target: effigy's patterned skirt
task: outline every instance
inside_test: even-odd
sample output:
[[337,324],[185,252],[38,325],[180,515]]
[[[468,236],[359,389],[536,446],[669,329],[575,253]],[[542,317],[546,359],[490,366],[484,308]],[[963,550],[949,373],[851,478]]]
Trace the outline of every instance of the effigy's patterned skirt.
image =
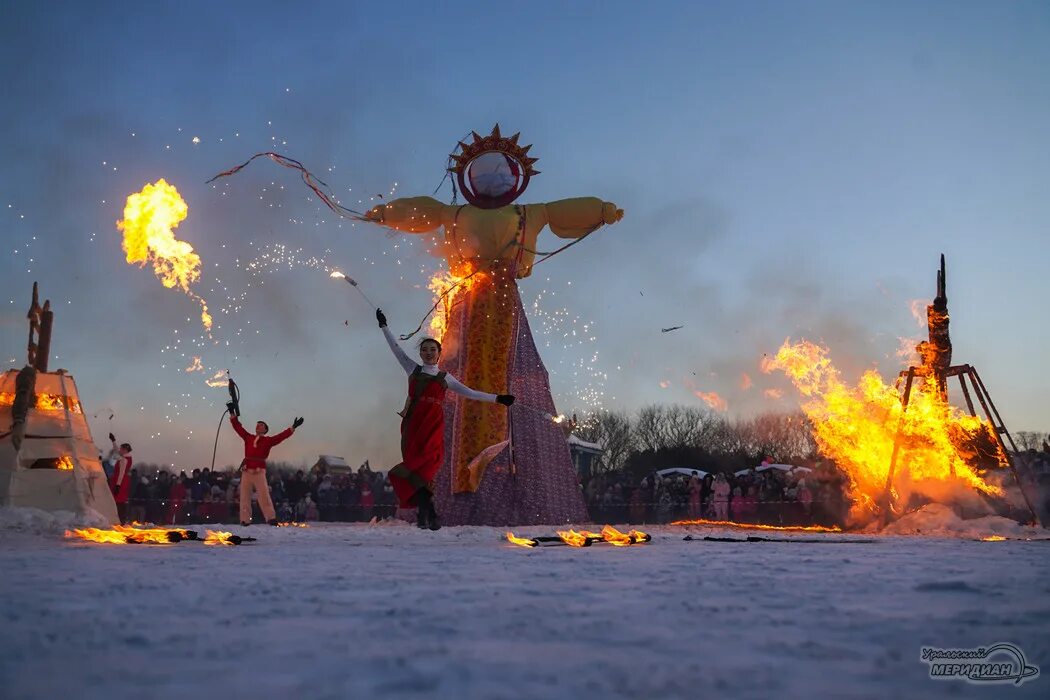
[[[441,367],[470,387],[486,392],[515,394],[516,404],[508,410],[503,405],[467,400],[449,392],[445,405],[445,458],[435,482],[435,501],[443,523],[498,526],[579,523],[589,519],[563,429],[540,413],[556,414],[547,373],[536,347],[514,278],[507,276],[489,277],[456,297],[443,343]],[[468,470],[468,466],[483,449],[509,439],[511,444],[482,469]]]

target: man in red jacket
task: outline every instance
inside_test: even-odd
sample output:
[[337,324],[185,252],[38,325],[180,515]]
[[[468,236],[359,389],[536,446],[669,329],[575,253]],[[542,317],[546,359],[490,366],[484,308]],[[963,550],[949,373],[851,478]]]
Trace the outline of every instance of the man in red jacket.
[[259,505],[267,522],[272,525],[278,524],[266,477],[266,460],[272,447],[282,442],[292,435],[297,427],[303,424],[304,419],[300,417],[295,418],[293,425],[274,436],[267,436],[268,426],[264,421],[257,421],[254,435],[250,434],[244,429],[235,413],[231,409],[230,420],[234,429],[244,442],[245,456],[241,464],[240,499],[239,511],[241,524],[247,527],[251,521],[251,499],[253,487],[258,493]]

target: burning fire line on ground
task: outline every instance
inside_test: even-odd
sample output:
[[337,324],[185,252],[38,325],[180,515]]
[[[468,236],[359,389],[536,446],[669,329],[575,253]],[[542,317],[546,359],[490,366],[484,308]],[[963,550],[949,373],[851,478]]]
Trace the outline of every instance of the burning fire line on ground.
[[528,538],[517,537],[511,532],[506,532],[506,538],[510,543],[524,547],[537,547],[541,545],[556,546],[587,547],[597,543],[605,543],[620,547],[647,543],[651,541],[651,535],[637,530],[632,530],[627,533],[622,533],[610,525],[605,525],[600,533],[591,532],[586,530],[578,531],[573,530],[557,531],[557,536],[543,536]]
[[202,540],[196,531],[182,528],[156,528],[115,525],[112,529],[80,528],[64,532],[67,539],[80,539],[90,542],[104,544],[142,544],[169,545],[188,540],[201,541],[207,545],[239,545],[245,542],[255,542],[255,538],[237,536],[227,532],[206,531],[206,537]]
[[782,531],[816,532],[841,533],[842,529],[836,526],[829,527],[819,526],[779,526],[759,524],[740,523],[729,521],[699,519],[673,521],[669,524],[676,526],[702,526],[731,527],[743,529]]

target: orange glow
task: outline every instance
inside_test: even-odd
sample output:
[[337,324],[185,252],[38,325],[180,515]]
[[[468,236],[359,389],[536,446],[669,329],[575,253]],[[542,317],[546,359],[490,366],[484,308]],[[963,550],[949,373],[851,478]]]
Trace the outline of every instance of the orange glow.
[[70,471],[74,469],[74,464],[69,456],[62,456],[56,465],[57,470]]
[[879,511],[877,504],[884,492],[899,425],[900,445],[894,478],[891,508],[897,511],[913,491],[936,498],[936,493],[959,483],[988,495],[1002,496],[1001,488],[985,482],[975,470],[979,445],[993,446],[995,454],[984,454],[1002,466],[1007,465],[991,427],[979,418],[967,415],[940,400],[933,378],[915,377],[907,412],[902,411],[902,398],[894,386],[886,385],[875,370],[865,371],[855,388],[846,385],[829,359],[826,349],[804,340],[794,344],[787,340],[775,356],[763,362],[763,371],[782,370],[805,398],[801,407],[812,423],[815,441],[823,454],[830,458],[847,474],[849,494],[854,504],[850,514],[851,522],[863,522]]
[[[57,394],[37,394],[34,408],[38,410],[49,411],[59,411],[64,410],[68,407],[69,413],[80,414],[83,412],[79,401],[71,397]],[[4,392],[0,394],[0,406],[13,406],[16,394]]]
[[981,538],[981,541],[1006,541],[1007,539],[1006,537],[997,535],[992,535]]
[[183,370],[187,373],[202,371],[204,370],[200,357],[196,356],[193,356],[191,364]]
[[461,275],[456,275],[449,272],[444,272],[433,275],[428,284],[428,288],[433,294],[433,302],[437,305],[430,321],[430,335],[440,342],[447,331],[449,316],[456,297],[464,291],[468,291],[485,279],[487,275],[483,272],[476,273],[472,263],[468,261],[462,264]]
[[703,401],[713,409],[723,412],[727,410],[727,402],[716,392],[703,392],[698,390],[693,392],[695,396]]
[[751,377],[746,373],[742,373],[740,380],[740,390],[746,391],[750,389],[753,383]]
[[208,331],[213,323],[206,302],[189,288],[200,278],[201,260],[189,243],[176,239],[173,230],[187,217],[188,207],[175,187],[161,179],[154,184],[147,184],[140,192],[129,195],[124,208],[124,218],[116,224],[123,233],[123,246],[128,264],[137,264],[141,267],[151,262],[155,274],[166,288],[179,288],[201,305],[201,322]]
[[779,389],[773,388],[771,389],[766,389],[763,393],[764,397],[773,400],[779,400],[783,395],[783,391]]
[[679,526],[692,525],[707,526],[730,527],[745,529],[784,531],[792,531],[838,533],[843,531],[838,527],[808,526],[774,526],[770,525],[737,523],[732,521],[724,521],[703,519],[676,520],[669,524]]
[[506,539],[513,544],[525,547],[536,547],[538,543],[533,539],[516,537],[513,533],[508,531],[506,534]]

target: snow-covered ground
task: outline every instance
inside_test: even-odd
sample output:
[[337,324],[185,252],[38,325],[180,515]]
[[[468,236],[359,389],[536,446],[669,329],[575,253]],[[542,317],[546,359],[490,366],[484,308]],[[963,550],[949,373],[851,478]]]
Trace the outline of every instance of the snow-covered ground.
[[[260,538],[254,545],[218,548],[191,542],[161,547],[87,544],[62,539],[65,523],[41,514],[0,510],[0,697],[15,698],[177,698],[184,700],[255,698],[808,698],[1049,697],[1050,676],[1050,541],[974,541],[979,534],[1050,537],[995,518],[967,524],[936,514],[900,526],[940,535],[854,536],[855,543],[682,541],[685,534],[745,537],[746,532],[665,526],[651,529],[655,540],[646,546],[524,549],[506,543],[496,528],[446,528],[434,533],[405,525],[315,525],[309,529],[255,527],[233,531]],[[1020,687],[930,680],[919,647],[975,648],[997,642],[1014,642],[1044,674]],[[851,536],[753,533],[841,541]],[[521,534],[550,534],[549,530],[528,527]]]

